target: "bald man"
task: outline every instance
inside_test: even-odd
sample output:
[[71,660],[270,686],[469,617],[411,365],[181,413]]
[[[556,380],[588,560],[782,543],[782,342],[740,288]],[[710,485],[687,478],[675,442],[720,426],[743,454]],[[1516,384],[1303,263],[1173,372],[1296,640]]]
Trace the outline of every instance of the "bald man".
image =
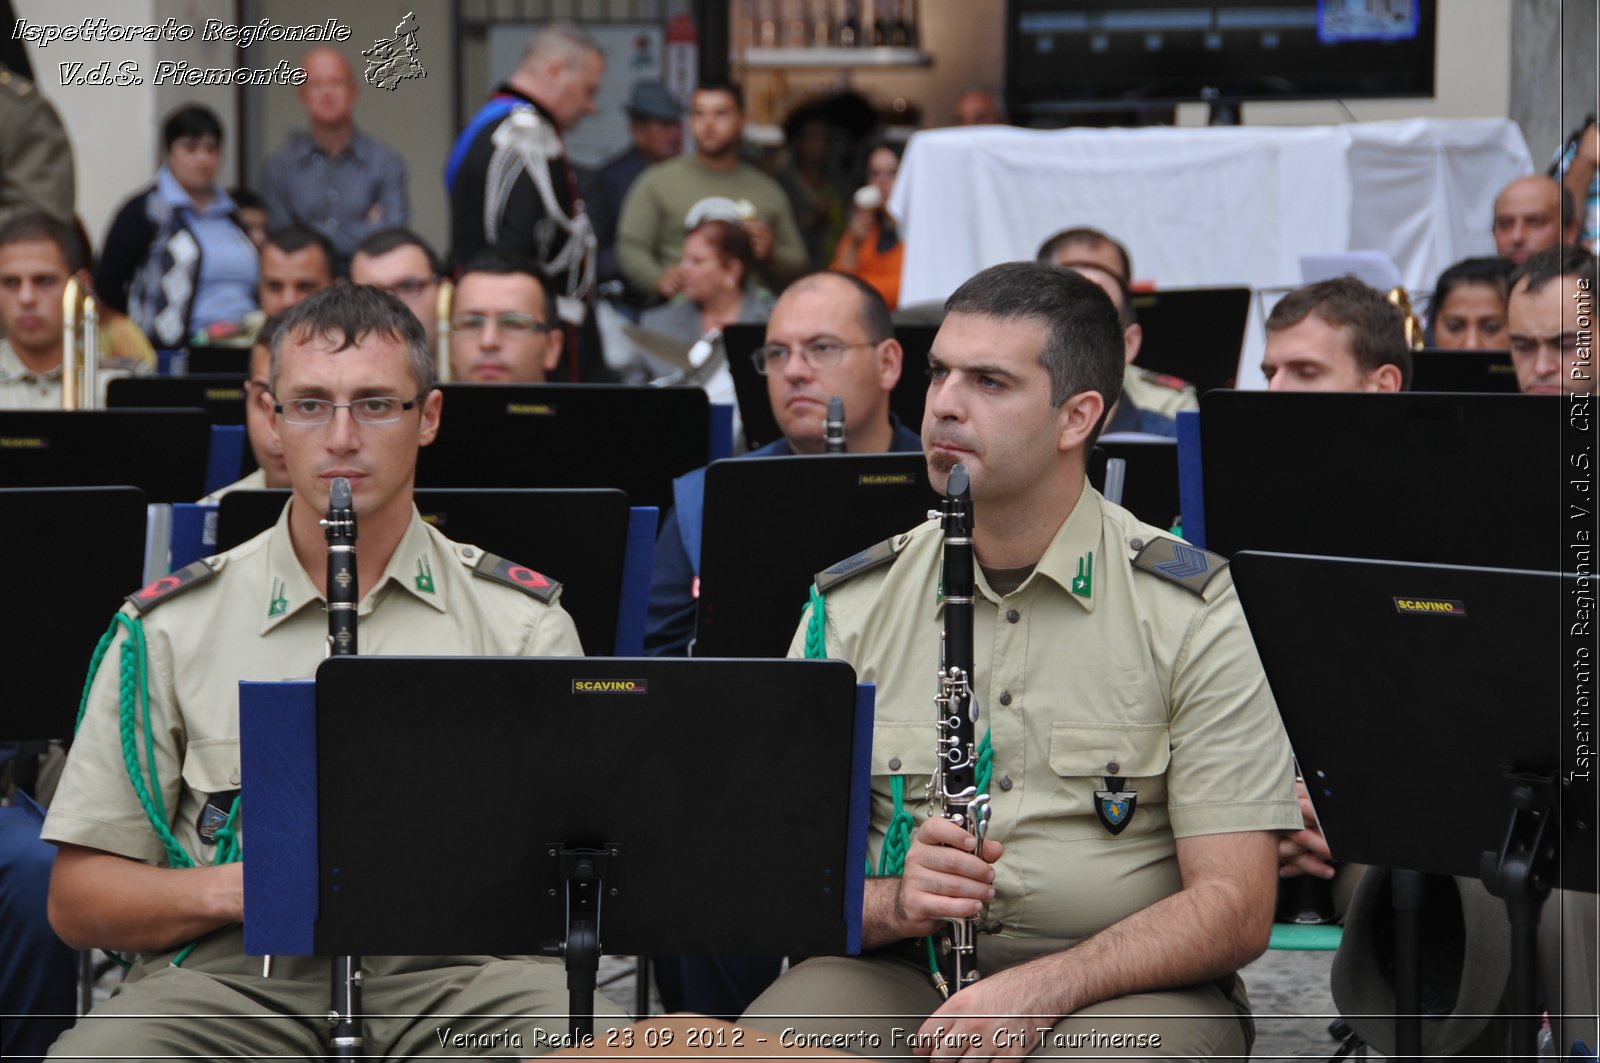
[[1493,232],[1498,255],[1520,265],[1535,254],[1576,241],[1578,220],[1572,207],[1570,194],[1553,177],[1534,175],[1513,180],[1496,197],[1493,216]]
[[349,59],[331,47],[318,47],[306,53],[300,63],[307,76],[296,92],[308,119],[309,129],[292,132],[284,145],[266,163],[261,191],[269,212],[270,226],[275,229],[298,221],[325,235],[337,250],[341,272],[363,239],[378,230],[407,224],[408,210],[405,163],[395,151],[357,129],[352,122],[358,87]]

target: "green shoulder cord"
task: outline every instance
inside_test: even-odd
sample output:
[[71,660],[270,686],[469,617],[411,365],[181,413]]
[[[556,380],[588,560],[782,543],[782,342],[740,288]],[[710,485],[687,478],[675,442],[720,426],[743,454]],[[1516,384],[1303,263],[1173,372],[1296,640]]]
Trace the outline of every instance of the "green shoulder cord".
[[[151,826],[162,843],[170,868],[188,868],[200,866],[182,847],[169,828],[158,774],[148,684],[148,651],[141,620],[118,611],[94,650],[80,701],[75,730],[80,729],[88,704],[91,687],[105,656],[120,627],[128,632],[121,648],[119,694],[119,729],[124,760],[130,781]],[[238,837],[239,797],[235,797],[224,825],[217,830],[217,865],[239,861],[241,857]],[[138,752],[139,721],[142,712],[146,768],[141,770]],[[170,966],[180,966],[199,941],[191,942],[175,955]],[[113,960],[125,968],[132,964],[106,949]]]
[[[886,828],[877,873],[873,872],[869,857],[867,871],[868,877],[900,877],[903,873],[905,861],[916,826],[914,817],[905,808],[905,775],[895,774],[890,779],[894,811]],[[826,658],[825,636],[826,628],[825,599],[813,584],[810,590],[810,611],[805,643],[805,655],[809,660]],[[976,777],[978,792],[988,793],[993,757],[989,731],[987,729],[979,747]],[[932,936],[925,938],[930,972],[938,972],[934,942]]]

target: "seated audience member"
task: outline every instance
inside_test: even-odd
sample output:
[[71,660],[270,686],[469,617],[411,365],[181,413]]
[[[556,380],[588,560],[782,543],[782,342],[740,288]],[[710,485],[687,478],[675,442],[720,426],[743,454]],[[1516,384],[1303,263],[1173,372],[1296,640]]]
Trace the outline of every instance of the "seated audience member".
[[221,161],[222,127],[214,112],[192,104],[176,110],[163,124],[164,160],[153,186],[134,195],[119,209],[105,241],[95,277],[95,289],[111,308],[127,313],[159,349],[177,349],[213,326],[231,335],[254,307],[259,269],[257,251],[236,216],[234,203],[214,180]]
[[1273,308],[1266,323],[1267,337],[1262,369],[1270,391],[1400,391],[1409,386],[1413,358],[1405,337],[1402,315],[1382,294],[1352,277],[1341,277],[1301,287],[1284,296]]
[[464,265],[456,286],[452,324],[451,360],[453,380],[478,383],[543,383],[560,362],[565,335],[553,313],[550,284],[531,259],[509,252],[486,248],[476,254]]
[[997,93],[991,89],[982,87],[970,87],[959,96],[955,105],[953,126],[978,126],[1006,124],[1005,112]]
[[[71,228],[42,213],[30,211],[12,215],[0,228],[0,409],[59,409],[62,404],[62,375],[64,324],[63,292],[68,282],[75,274],[85,286],[89,281],[78,239]],[[148,358],[112,359],[106,355],[112,333],[102,331],[97,356],[101,368],[123,376],[130,372],[149,372],[152,367]],[[102,372],[102,382],[110,378]]]
[[[134,965],[117,993],[78,1021],[52,1048],[62,1057],[326,1057],[330,1051],[328,958],[277,956],[264,978],[261,957],[244,955],[243,849],[248,831],[240,833],[238,682],[310,675],[326,654],[327,547],[319,523],[329,504],[330,471],[349,471],[362,533],[357,575],[362,647],[375,653],[507,656],[581,656],[578,637],[554,587],[538,594],[474,574],[477,551],[452,542],[420,520],[412,496],[417,449],[436,438],[442,411],[421,327],[395,298],[367,287],[337,284],[290,310],[275,336],[268,385],[277,402],[270,422],[283,447],[294,494],[275,527],[247,543],[152,586],[126,605],[99,672],[90,678],[82,720],[42,832],[58,848],[49,895],[49,920],[68,944],[130,953]],[[560,962],[528,956],[363,956],[364,1052],[387,1058],[461,1053],[451,1033],[482,1043],[544,1045],[567,1033],[567,996]],[[147,673],[149,697],[138,713],[150,746],[135,766],[123,756],[118,691],[127,683],[142,687]],[[597,995],[595,1004],[608,1018],[618,1011]],[[142,801],[146,773],[157,796]],[[136,639],[147,655],[120,652]]]
[[267,318],[256,334],[250,353],[247,379],[244,383],[247,437],[257,468],[241,479],[221,488],[202,499],[202,503],[214,503],[231,491],[291,487],[290,481],[281,443],[273,433],[270,421],[273,401],[269,384],[271,350],[274,339],[286,314],[281,312]]
[[623,279],[617,249],[618,224],[623,203],[634,182],[649,166],[680,156],[683,147],[682,106],[659,80],[640,80],[633,85],[625,110],[628,116],[631,146],[609,159],[584,182],[584,202],[598,245],[598,281],[602,284]]
[[270,229],[269,215],[265,203],[259,195],[247,188],[240,186],[228,191],[235,204],[240,223],[258,252],[265,243]]
[[261,252],[259,303],[261,313],[268,316],[287,310],[313,293],[329,286],[337,279],[335,251],[328,239],[314,229],[301,224],[292,224],[274,230],[269,234]]
[[[1037,261],[1073,268],[1089,268],[1099,270],[1115,279],[1121,285],[1118,292],[1108,292],[1118,304],[1125,330],[1134,329],[1137,333],[1124,375],[1123,398],[1141,410],[1172,420],[1182,410],[1199,410],[1199,399],[1194,387],[1179,378],[1140,367],[1133,363],[1142,342],[1142,334],[1133,311],[1130,285],[1132,281],[1131,256],[1125,245],[1097,229],[1079,226],[1060,231],[1046,240],[1035,253]],[[1089,277],[1104,286],[1094,273]]]
[[1465,259],[1451,266],[1440,275],[1429,306],[1429,331],[1432,347],[1474,350],[1504,349],[1508,344],[1506,333],[1506,304],[1511,266],[1508,260],[1492,256]]
[[1541,394],[1593,394],[1596,372],[1589,338],[1580,343],[1580,331],[1592,335],[1589,323],[1595,314],[1596,258],[1582,247],[1561,247],[1531,257],[1512,274],[1508,311],[1510,349],[1521,392]]
[[897,309],[905,251],[896,221],[888,211],[888,204],[898,172],[899,156],[891,146],[879,145],[869,153],[867,161],[867,184],[857,192],[848,228],[838,244],[831,265],[832,269],[856,276],[877,290],[891,310]]
[[715,219],[702,222],[685,236],[682,259],[677,266],[683,285],[672,301],[644,312],[640,324],[649,330],[691,342],[733,323],[766,321],[774,300],[754,279],[752,242],[743,227],[729,220]]
[[[759,371],[765,376],[770,403],[783,437],[748,453],[750,457],[824,452],[823,423],[829,397],[840,396],[844,402],[848,451],[855,452],[916,451],[922,448],[915,432],[899,423],[889,410],[889,396],[901,375],[903,355],[881,296],[859,279],[835,272],[819,272],[799,279],[777,300],[767,321],[766,345],[754,352]],[[697,574],[705,470],[696,470],[674,481],[674,510],[666,516],[658,539],[644,649],[651,655],[685,655],[693,634],[695,613],[692,586]]]
[[350,264],[351,283],[373,286],[396,296],[412,311],[424,328],[431,350],[438,351],[439,278],[442,274],[442,265],[435,252],[421,236],[409,229],[396,227],[381,230],[366,237],[356,250]]
[[1575,242],[1578,222],[1570,193],[1555,179],[1544,175],[1532,175],[1512,180],[1497,196],[1494,203],[1492,229],[1498,255],[1519,265],[1533,255],[1551,248]]
[[281,147],[267,159],[263,170],[262,193],[275,228],[298,222],[311,227],[332,242],[343,265],[362,239],[378,229],[408,224],[406,163],[394,150],[355,126],[352,118],[359,88],[348,59],[333,47],[322,46],[308,50],[299,63],[306,76],[295,91],[308,120],[308,128],[292,130]]
[[746,120],[742,90],[733,82],[717,81],[699,85],[691,100],[690,121],[696,152],[651,166],[634,182],[624,202],[618,228],[618,257],[627,284],[642,298],[669,298],[681,290],[682,245],[685,233],[707,217],[720,217],[739,222],[750,235],[759,277],[765,286],[775,291],[806,270],[806,252],[785,193],[775,180],[740,158],[739,149]]
[[[1142,331],[1136,320],[1131,303],[1131,294],[1121,278],[1097,266],[1083,264],[1070,268],[1092,281],[1104,291],[1116,307],[1124,341],[1125,381],[1142,344]],[[1120,433],[1132,433],[1176,438],[1177,428],[1175,419],[1163,413],[1144,408],[1134,399],[1125,393],[1114,402],[1101,430],[1102,436]],[[1181,390],[1181,381],[1178,388],[1168,386],[1167,390]],[[1176,378],[1163,378],[1151,373],[1158,380]]]

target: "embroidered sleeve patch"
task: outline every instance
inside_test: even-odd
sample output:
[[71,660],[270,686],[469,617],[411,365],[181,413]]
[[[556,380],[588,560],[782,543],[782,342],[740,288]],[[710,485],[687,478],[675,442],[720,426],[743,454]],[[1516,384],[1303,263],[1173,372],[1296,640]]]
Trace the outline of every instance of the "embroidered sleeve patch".
[[560,588],[560,583],[531,569],[486,552],[473,569],[474,575],[516,588],[548,604],[554,599]]
[[202,559],[188,565],[178,571],[162,577],[126,598],[140,616],[145,615],[157,605],[174,597],[181,592],[206,581],[216,574],[215,570]]
[[1197,595],[1202,595],[1209,583],[1229,562],[1223,557],[1174,539],[1155,537],[1146,542],[1132,561],[1133,566],[1181,585]]

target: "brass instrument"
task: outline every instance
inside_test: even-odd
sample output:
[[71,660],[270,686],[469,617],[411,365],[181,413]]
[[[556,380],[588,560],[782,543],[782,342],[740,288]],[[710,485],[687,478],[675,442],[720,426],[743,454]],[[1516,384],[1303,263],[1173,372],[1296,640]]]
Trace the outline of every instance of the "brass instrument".
[[[974,683],[974,615],[975,593],[972,498],[967,466],[957,463],[950,472],[942,509],[929,514],[941,519],[944,541],[942,562],[943,624],[935,699],[937,727],[936,760],[927,791],[933,812],[967,830],[977,838],[976,852],[981,853],[990,818],[990,794],[979,791],[977,725],[980,714]],[[977,919],[950,920],[944,932],[935,936],[936,969],[933,973],[933,985],[946,998],[977,981]]]
[[1425,345],[1425,331],[1422,321],[1415,313],[1408,293],[1403,286],[1397,286],[1389,291],[1386,296],[1389,303],[1399,309],[1403,316],[1405,340],[1412,350],[1422,349]]
[[68,279],[63,292],[63,352],[61,378],[61,409],[66,410],[95,409],[101,405],[101,388],[99,374],[99,315],[97,300],[75,276]]
[[436,375],[438,382],[445,383],[451,381],[451,321],[453,313],[454,285],[449,279],[443,279],[439,282],[436,306],[437,338],[437,364]]

